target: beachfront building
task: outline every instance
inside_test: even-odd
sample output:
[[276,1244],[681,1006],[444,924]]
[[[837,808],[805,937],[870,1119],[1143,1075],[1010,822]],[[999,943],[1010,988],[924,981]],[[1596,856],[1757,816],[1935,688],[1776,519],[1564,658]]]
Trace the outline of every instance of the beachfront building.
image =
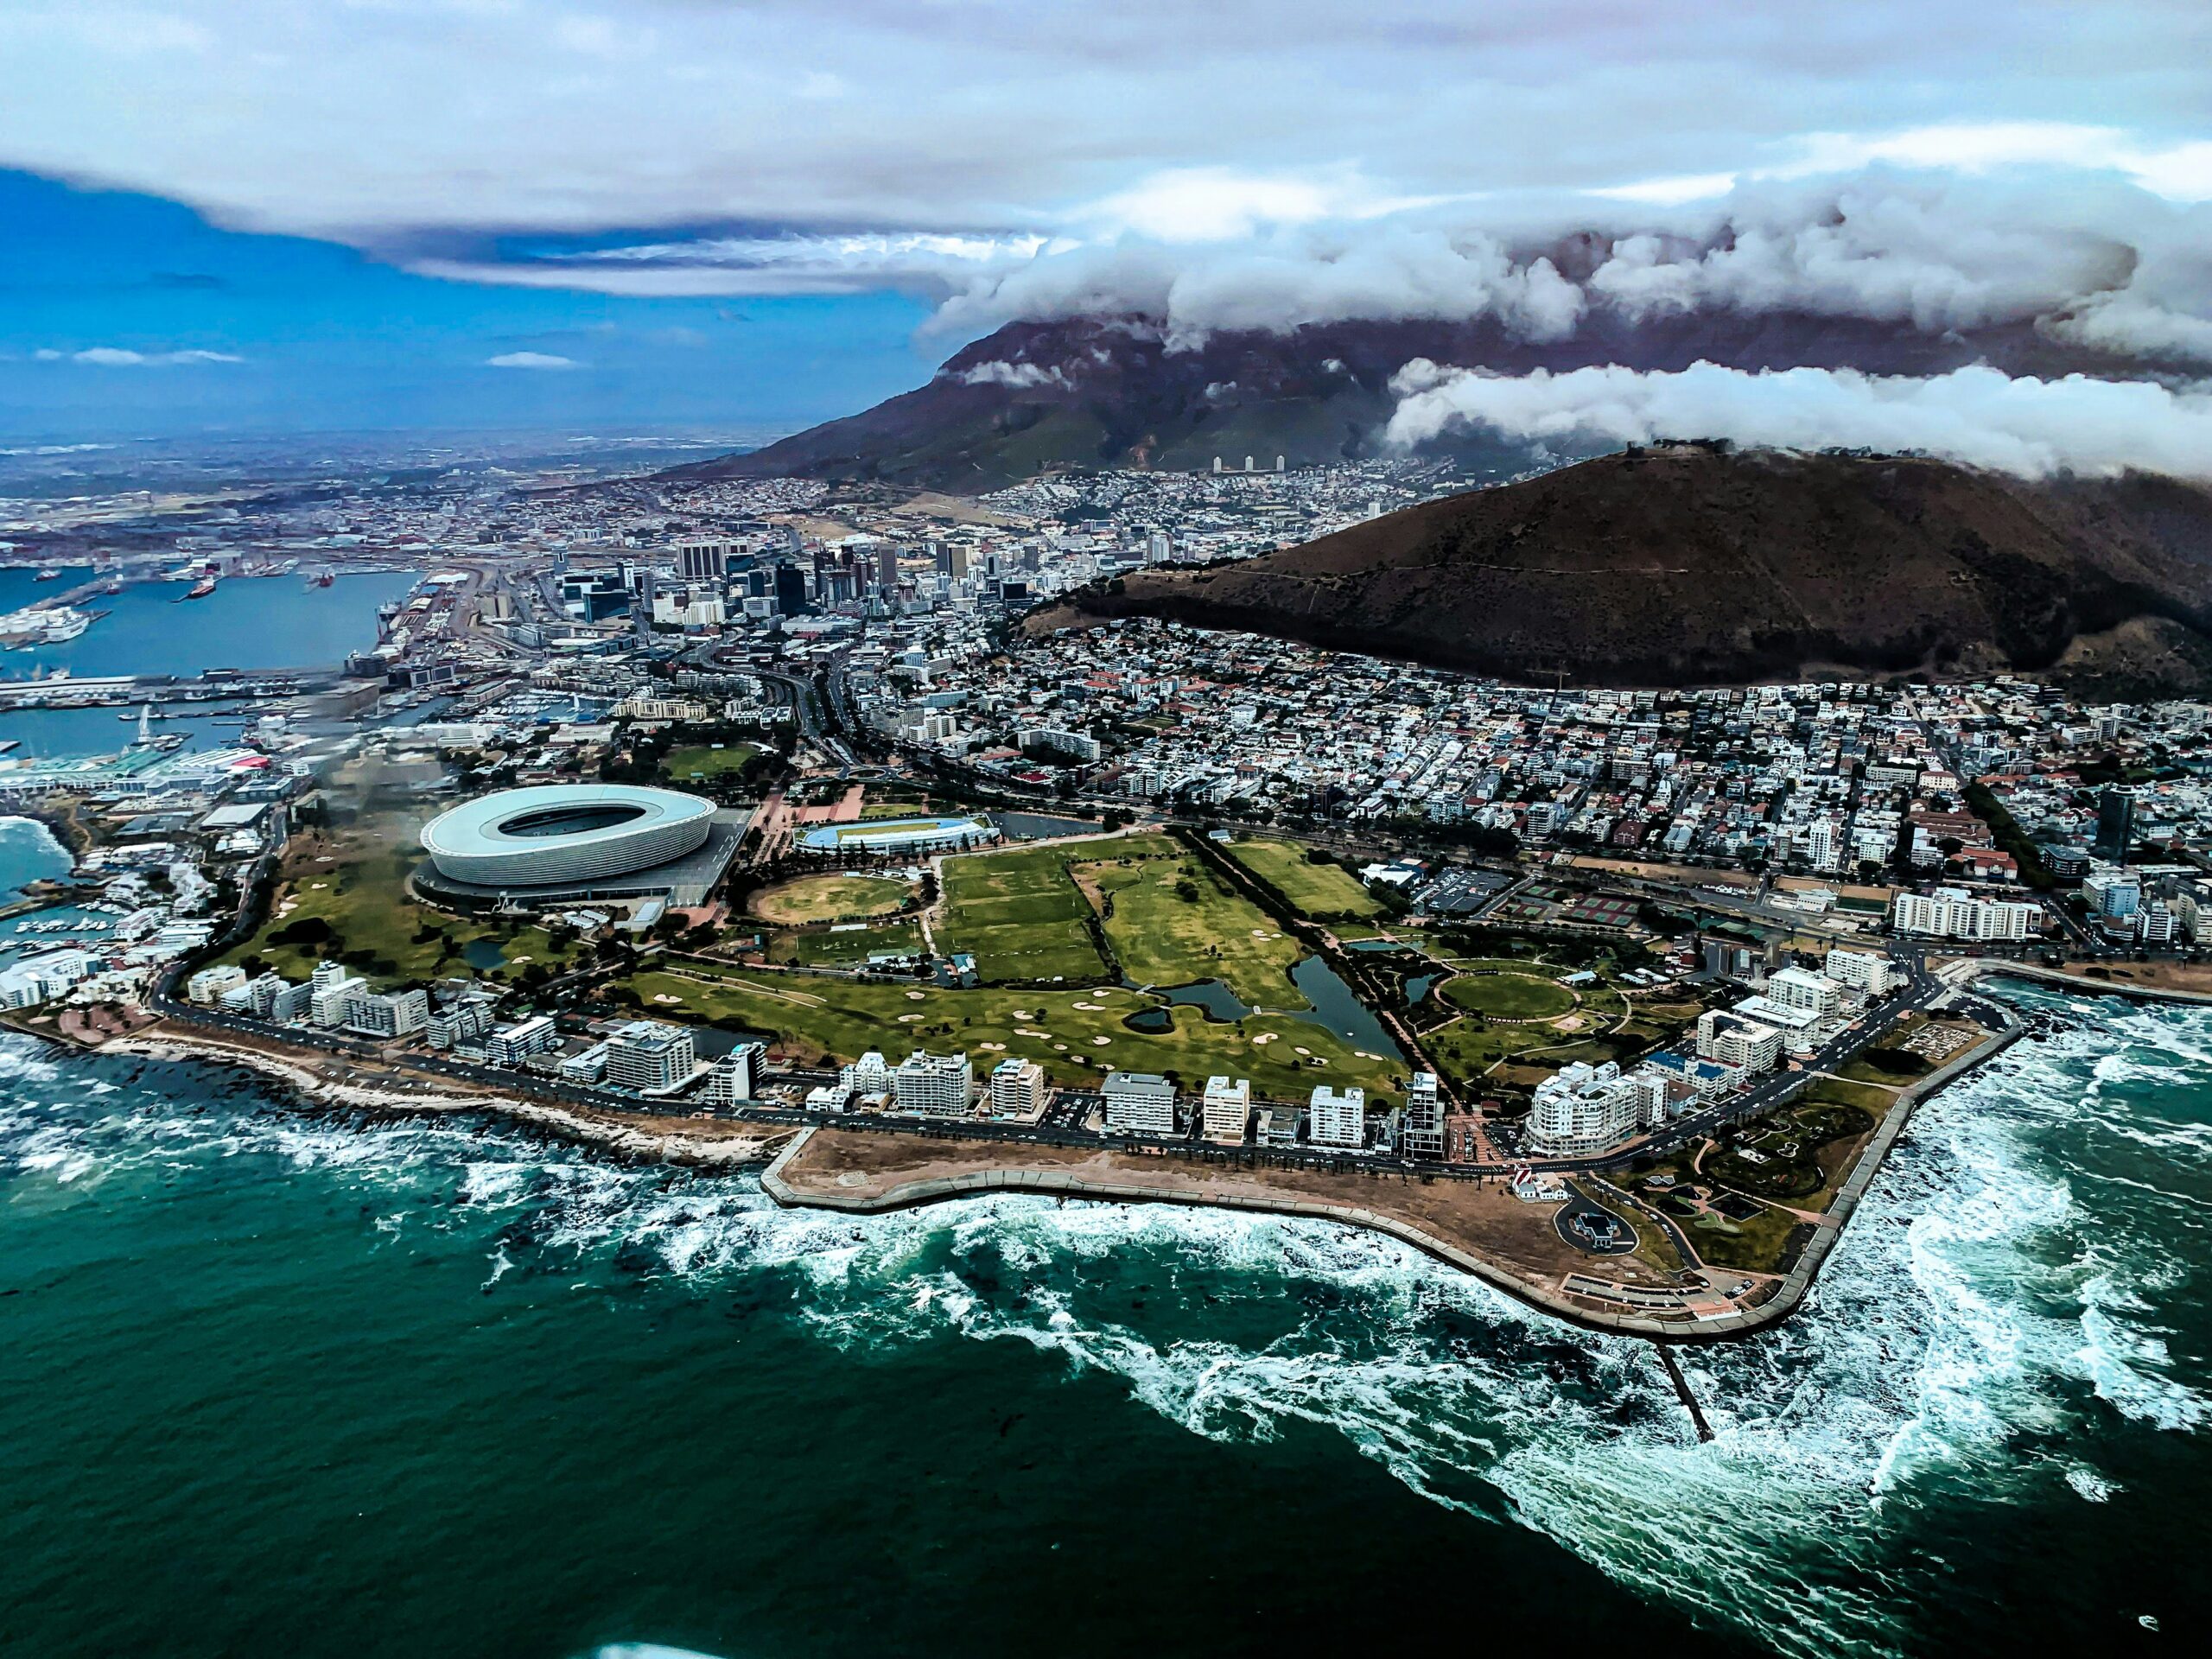
[[210,1006],[218,1002],[224,994],[246,983],[248,976],[243,969],[235,965],[226,964],[200,970],[190,976],[187,982],[187,999],[195,1005]]
[[961,1116],[968,1112],[974,1090],[973,1068],[966,1052],[935,1057],[918,1048],[889,1074],[892,1089],[899,1111],[927,1116]]
[[1035,1062],[1010,1057],[999,1062],[994,1068],[988,1081],[992,1116],[1002,1118],[1033,1119],[1041,1114],[1046,1102],[1046,1077],[1042,1067]]
[[1707,1010],[1700,1016],[1697,1025],[1696,1050],[1699,1058],[1751,1072],[1763,1072],[1778,1065],[1783,1044],[1783,1034],[1772,1026],[1725,1010]]
[[362,987],[349,993],[342,1007],[342,1026],[349,1032],[380,1038],[397,1038],[423,1029],[428,1020],[429,1008],[427,994],[420,988],[383,994],[371,993]]
[[531,1056],[555,1046],[558,1033],[553,1020],[550,1015],[536,1015],[490,1033],[486,1042],[486,1058],[494,1065],[516,1066]]
[[740,1043],[712,1063],[702,1097],[706,1103],[717,1105],[732,1105],[755,1098],[766,1052],[766,1045],[756,1041]]
[[1832,947],[1824,962],[1822,970],[1825,976],[1844,988],[1859,990],[1878,998],[1887,995],[1899,981],[1899,969],[1887,957],[1876,952],[1858,950],[1845,947]]
[[1930,894],[1899,893],[1892,903],[1891,921],[1896,931],[1975,941],[2018,941],[2040,936],[2043,912],[2037,904],[1977,899],[1962,888],[1943,887]]
[[888,1100],[893,1088],[892,1070],[885,1055],[879,1051],[866,1051],[856,1062],[841,1067],[840,1084],[848,1101],[880,1104]]
[[1363,1149],[1365,1144],[1364,1090],[1356,1085],[1339,1091],[1327,1084],[1315,1085],[1309,1100],[1309,1141],[1315,1146],[1352,1150]]
[[1208,1079],[1202,1099],[1202,1132],[1208,1141],[1239,1145],[1245,1140],[1251,1111],[1249,1079],[1215,1076]]
[[1781,969],[1769,976],[1763,993],[1768,1000],[1781,1006],[1822,1017],[1835,1013],[1840,999],[1840,987],[1827,976],[1792,966]]
[[609,1039],[606,1077],[612,1086],[647,1093],[664,1091],[689,1080],[696,1066],[695,1044],[690,1028],[638,1019],[623,1024]]
[[1640,1111],[1639,1088],[1621,1074],[1617,1064],[1610,1061],[1594,1066],[1586,1062],[1573,1062],[1535,1085],[1529,1118],[1529,1143],[1532,1150],[1548,1155],[1564,1155],[1603,1151],[1627,1138],[1637,1127]]
[[1174,1084],[1160,1075],[1116,1071],[1107,1075],[1102,1089],[1105,1104],[1105,1127],[1109,1131],[1169,1136],[1175,1133]]
[[314,1027],[323,1029],[337,1029],[344,1023],[346,1004],[356,993],[365,990],[366,982],[358,977],[346,976],[325,982],[322,968],[318,968],[309,999],[309,1019]]
[[1405,1108],[1401,1118],[1398,1150],[1403,1157],[1420,1159],[1441,1159],[1444,1153],[1444,1124],[1439,1084],[1435,1073],[1416,1071],[1407,1084]]

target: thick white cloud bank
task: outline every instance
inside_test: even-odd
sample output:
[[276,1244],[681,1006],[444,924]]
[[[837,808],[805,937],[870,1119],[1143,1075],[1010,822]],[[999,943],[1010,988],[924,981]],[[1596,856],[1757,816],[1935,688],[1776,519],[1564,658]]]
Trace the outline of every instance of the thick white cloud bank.
[[1393,383],[1401,399],[1387,430],[1391,442],[1412,445],[1467,424],[1529,440],[1599,439],[1625,442],[1669,438],[1722,438],[1749,446],[1805,450],[1840,448],[1915,452],[2036,479],[2063,472],[2110,476],[2130,469],[2212,480],[2212,397],[2153,384],[2071,376],[2047,381],[1975,366],[1929,378],[1888,377],[1809,368],[1752,373],[1703,362],[1679,372],[1642,372],[1612,366],[1507,378],[1421,361],[1408,365]]

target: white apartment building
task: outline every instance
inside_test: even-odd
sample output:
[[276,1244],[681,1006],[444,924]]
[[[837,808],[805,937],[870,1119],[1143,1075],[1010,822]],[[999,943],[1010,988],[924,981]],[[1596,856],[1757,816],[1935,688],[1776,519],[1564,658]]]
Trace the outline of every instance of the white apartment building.
[[884,1054],[878,1051],[867,1051],[855,1062],[841,1068],[840,1081],[849,1099],[855,1096],[864,1099],[890,1096],[893,1089],[892,1070]]
[[1763,993],[1770,1001],[1820,1017],[1834,1014],[1840,999],[1840,987],[1828,977],[1792,966],[1781,969],[1769,976]]
[[1206,1140],[1239,1145],[1245,1140],[1251,1110],[1249,1079],[1216,1076],[1208,1078],[1202,1099],[1202,1131]]
[[345,1030],[377,1037],[391,1038],[407,1035],[424,1028],[429,1016],[428,994],[419,988],[385,994],[373,994],[360,987],[349,993],[343,1004],[342,1021]]
[[1002,1118],[1033,1119],[1041,1114],[1046,1102],[1046,1077],[1042,1067],[1035,1062],[1010,1057],[996,1064],[989,1076],[989,1090],[992,1116]]
[[1109,1132],[1133,1133],[1167,1136],[1175,1134],[1174,1090],[1173,1084],[1160,1075],[1118,1071],[1109,1073],[1101,1089],[1105,1100],[1105,1127]]
[[1931,895],[1901,893],[1893,900],[1891,924],[1897,931],[1974,941],[2018,941],[2040,936],[2042,912],[2037,905],[2016,901],[1980,899],[1961,888],[1937,888]]
[[689,1079],[696,1065],[693,1035],[688,1028],[640,1019],[625,1023],[607,1040],[607,1079],[614,1087],[649,1093],[669,1090]]
[[1444,1149],[1443,1120],[1439,1082],[1434,1073],[1416,1071],[1408,1079],[1399,1138],[1399,1153],[1407,1157],[1441,1159]]
[[515,1066],[529,1057],[554,1046],[558,1037],[553,1019],[548,1015],[537,1015],[490,1033],[486,1042],[486,1058],[495,1065]]
[[1697,1024],[1696,1051],[1699,1058],[1755,1072],[1770,1070],[1778,1065],[1783,1046],[1783,1034],[1772,1027],[1725,1010],[1708,1010],[1700,1015]]
[[730,1105],[755,1098],[761,1069],[765,1063],[766,1045],[757,1042],[741,1043],[712,1063],[702,1098],[710,1104]]
[[[317,982],[311,990],[309,1010],[310,1021],[316,1028],[336,1029],[344,1023],[346,1003],[356,993],[365,989],[365,982],[357,977],[344,976],[326,983]],[[322,969],[316,969],[318,982],[321,980]]]
[[1887,995],[1900,981],[1899,969],[1885,955],[1837,946],[1831,949],[1822,966],[1825,976],[1841,986],[1863,991],[1872,997],[1879,998]]
[[242,968],[233,965],[224,965],[203,969],[192,975],[187,982],[187,1000],[196,1005],[207,1006],[215,1004],[224,994],[246,983],[248,976]]
[[1597,1066],[1579,1061],[1565,1066],[1535,1086],[1529,1119],[1529,1143],[1532,1150],[1551,1156],[1602,1151],[1627,1138],[1639,1124],[1643,1090],[1620,1074],[1618,1064],[1609,1061]]
[[961,1116],[969,1110],[973,1088],[973,1071],[967,1053],[935,1057],[918,1049],[889,1074],[897,1109],[902,1112],[931,1116]]
[[1356,1086],[1340,1091],[1323,1084],[1314,1088],[1309,1100],[1309,1141],[1312,1145],[1356,1150],[1364,1148],[1365,1140],[1364,1090]]

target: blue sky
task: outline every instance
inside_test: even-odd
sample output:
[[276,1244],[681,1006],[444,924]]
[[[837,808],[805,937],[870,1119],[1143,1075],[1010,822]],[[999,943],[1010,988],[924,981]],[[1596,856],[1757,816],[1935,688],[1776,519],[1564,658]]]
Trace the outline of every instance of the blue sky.
[[73,188],[17,170],[0,176],[0,432],[17,440],[219,430],[439,429],[786,429],[854,410],[925,378],[943,342],[921,348],[913,337],[929,307],[898,291],[775,296],[635,297],[438,278],[403,270],[331,241],[215,228],[194,210],[147,195]]

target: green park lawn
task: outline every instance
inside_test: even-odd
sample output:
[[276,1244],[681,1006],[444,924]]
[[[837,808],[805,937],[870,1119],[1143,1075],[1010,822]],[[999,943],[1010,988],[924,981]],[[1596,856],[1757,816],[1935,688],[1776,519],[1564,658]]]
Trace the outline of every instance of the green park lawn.
[[1304,844],[1268,838],[1236,840],[1227,848],[1230,855],[1264,881],[1301,914],[1314,919],[1372,919],[1382,906],[1353,874],[1335,864],[1309,863]]
[[737,743],[717,747],[701,744],[672,748],[661,761],[664,775],[674,784],[739,773],[759,750],[754,744]]
[[[505,927],[448,914],[418,904],[406,892],[405,879],[421,858],[412,826],[379,821],[322,835],[299,835],[288,853],[268,918],[254,937],[234,947],[220,960],[237,964],[257,956],[275,971],[293,981],[307,979],[319,961],[357,955],[352,968],[378,988],[472,972],[462,952],[470,943],[487,939],[500,942],[504,976],[537,963],[556,969],[579,955],[575,946],[556,952],[544,929]],[[317,919],[329,926],[331,938],[280,940],[276,937]]]
[[912,892],[912,885],[892,877],[849,874],[804,875],[754,893],[749,907],[760,918],[782,925],[803,925],[817,923],[862,919],[896,912]]
[[1575,994],[1554,981],[1519,971],[1497,971],[1457,976],[1440,987],[1444,998],[1455,1006],[1491,1017],[1510,1020],[1549,1020],[1568,1013],[1577,1005]]
[[1191,1090],[1215,1073],[1250,1077],[1255,1094],[1301,1100],[1316,1084],[1357,1084],[1395,1099],[1395,1063],[1362,1055],[1324,1027],[1284,1015],[1255,1014],[1235,1025],[1208,1021],[1195,1007],[1172,1008],[1172,1031],[1141,1033],[1122,1023],[1128,1014],[1160,1004],[1154,999],[1116,986],[1061,991],[990,987],[963,991],[901,981],[867,981],[775,974],[685,960],[640,972],[626,982],[648,1014],[695,1015],[709,1023],[774,1034],[782,1048],[798,1058],[847,1061],[872,1048],[897,1059],[916,1046],[938,1052],[965,1050],[981,1071],[1007,1056],[1037,1060],[1061,1084],[1094,1084],[1109,1069],[1173,1072]]

